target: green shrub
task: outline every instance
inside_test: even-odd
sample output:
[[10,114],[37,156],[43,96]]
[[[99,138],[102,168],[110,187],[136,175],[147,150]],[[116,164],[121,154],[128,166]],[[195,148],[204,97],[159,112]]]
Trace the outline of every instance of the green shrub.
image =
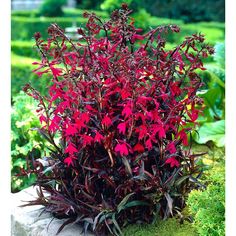
[[[38,9],[36,10],[15,10],[11,12],[12,17],[13,16],[30,17],[36,17],[40,16],[39,10]],[[83,14],[84,10],[76,8],[63,8],[64,16],[65,17],[81,17]],[[92,10],[95,13],[99,16],[106,18],[108,17],[108,13],[104,11]]]
[[[149,27],[155,27],[159,25],[168,24],[177,24],[181,29],[180,34],[170,34],[167,39],[168,42],[175,43],[180,43],[184,39],[185,35],[189,35],[198,32],[205,34],[208,39],[208,43],[214,44],[219,41],[224,41],[224,30],[225,28],[224,23],[212,22],[202,22],[194,24],[184,24],[183,21],[175,19],[161,18],[149,15],[144,9],[140,9],[137,13],[134,14],[136,21],[136,26],[144,28],[145,31],[151,28]],[[54,22],[61,26],[63,28],[70,27],[74,21],[78,25],[83,27],[86,22],[86,19],[82,17],[82,10],[77,10],[67,9],[65,17],[56,17],[52,18],[48,17],[43,17],[39,18],[35,17],[26,17],[12,16],[11,20],[13,29],[11,33],[12,40],[30,40],[33,36],[35,32],[41,32],[42,36],[45,37],[47,36],[47,29],[50,24]],[[107,13],[103,14],[99,12],[102,17],[107,17]]]
[[18,55],[26,57],[35,58],[39,57],[38,51],[37,50],[33,48],[35,43],[32,41],[11,41],[11,52]]
[[187,204],[191,213],[193,214],[194,218],[194,226],[197,230],[200,236],[221,236],[225,235],[225,184],[224,167],[224,163],[222,163],[217,165],[217,166],[210,170],[210,174],[208,177],[209,184],[206,190],[203,191],[199,190],[193,190],[189,195],[188,199]]
[[39,11],[37,10],[12,10],[11,15],[12,16],[28,17],[35,17],[39,16]]
[[201,76],[205,84],[204,89],[197,94],[203,99],[206,106],[204,110],[204,115],[198,120],[201,125],[198,130],[198,135],[195,133],[193,137],[197,143],[202,144],[211,141],[218,147],[223,147],[225,144],[225,50],[224,43],[217,43],[215,46],[215,53],[213,58],[215,63],[210,64],[206,65],[207,71],[201,72]]
[[[38,118],[35,111],[37,104],[32,98],[26,95],[21,91],[18,95],[13,98],[14,104],[12,108],[11,123],[11,165],[12,163],[11,170],[12,178],[11,185],[12,193],[23,189],[31,185],[35,180],[35,176],[33,175],[17,177],[15,175],[20,173],[20,167],[25,169],[27,164],[26,160],[27,156],[29,159],[29,153],[35,155],[34,157],[41,155],[43,149],[45,145],[45,141],[40,138],[39,134],[35,131],[31,130],[32,127],[39,127],[40,125]],[[30,151],[33,149],[33,152]]]
[[76,1],[80,3],[77,3],[77,7],[79,8],[86,9],[93,9],[91,10],[96,9],[100,9],[100,4],[104,1],[102,0],[95,0],[97,1],[91,0],[88,0],[84,1]]
[[11,37],[12,40],[30,40],[32,39],[35,32],[41,32],[42,36],[45,37],[47,36],[47,29],[51,23],[56,23],[65,29],[67,27],[71,27],[73,22],[75,21],[78,26],[83,26],[86,21],[86,19],[81,17],[76,18],[68,17],[56,17],[52,18],[48,17],[44,17],[36,18],[38,17],[32,18],[24,17],[13,16],[11,19],[12,26]]
[[31,63],[38,60],[36,59],[20,56],[18,56],[14,54],[12,54],[11,59],[11,90],[12,96],[14,96],[18,94],[22,89],[22,88],[25,84],[29,82],[36,87],[40,91],[44,94],[44,92],[48,85],[49,85],[50,79],[45,76],[47,75],[43,75],[43,80],[39,83],[40,78],[31,71],[36,68]]
[[62,7],[66,2],[66,0],[44,0],[39,10],[39,12],[41,16],[54,17],[63,16],[63,12]]
[[210,0],[206,1],[202,0],[195,1],[181,0],[170,0],[166,1],[160,0],[147,0],[143,1],[137,0],[125,0],[127,1],[119,0],[105,0],[101,5],[101,9],[110,11],[120,6],[122,2],[126,2],[132,9],[136,10],[139,8],[143,8],[152,15],[169,18],[175,18],[184,20],[186,22],[212,21],[217,21],[224,22],[224,0]]

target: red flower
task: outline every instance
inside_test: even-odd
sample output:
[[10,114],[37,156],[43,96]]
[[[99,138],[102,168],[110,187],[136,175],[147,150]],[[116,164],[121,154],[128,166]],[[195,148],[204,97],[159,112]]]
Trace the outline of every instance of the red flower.
[[188,140],[187,135],[184,129],[182,129],[177,135],[178,138],[179,136],[182,141],[184,146],[187,146],[188,144]]
[[145,143],[145,144],[149,151],[151,150],[153,146],[151,140],[151,138],[149,138]]
[[116,127],[118,128],[120,133],[125,134],[126,128],[126,123],[124,122],[122,123],[121,123]]
[[104,126],[109,127],[112,123],[112,122],[108,115],[107,115],[102,119],[102,123],[101,121],[102,125],[106,125]]
[[119,153],[117,152],[119,152],[122,157],[123,155],[126,156],[129,154],[127,147],[125,143],[121,144],[118,143],[115,148],[115,152]]
[[86,112],[87,113],[82,113],[80,118],[83,123],[88,123],[90,119],[90,117],[88,113]]
[[94,139],[95,142],[101,143],[101,141],[105,138],[97,131],[95,136]]
[[166,148],[170,153],[171,154],[176,153],[176,148],[174,142],[170,142],[167,146]]
[[138,131],[139,135],[138,139],[140,140],[144,138],[145,136],[146,138],[147,132],[147,127],[144,125],[139,126],[137,129],[137,133]]
[[92,141],[93,143],[93,138],[91,136],[84,134],[83,136],[82,134],[83,140],[83,146],[91,145]]
[[62,69],[60,68],[56,68],[52,66],[50,66],[50,68],[54,76],[56,77],[60,75],[61,75]]
[[73,156],[70,156],[64,159],[64,163],[68,165],[67,166],[73,165],[72,166],[74,165],[73,160],[73,159],[77,159]]
[[75,126],[71,124],[67,127],[66,131],[66,135],[74,135],[78,132]]
[[133,149],[133,150],[141,153],[144,152],[145,149],[144,148],[142,144],[139,143],[135,145]]
[[132,115],[132,111],[130,106],[126,104],[124,107],[124,110],[123,108],[122,114],[125,118],[125,119],[131,115]]
[[79,151],[77,150],[72,142],[70,142],[65,150],[65,153],[68,153],[73,154],[74,153]]
[[175,156],[173,156],[169,158],[165,161],[166,164],[170,164],[170,167],[173,168],[174,166],[179,167],[180,165],[180,164],[175,158]]

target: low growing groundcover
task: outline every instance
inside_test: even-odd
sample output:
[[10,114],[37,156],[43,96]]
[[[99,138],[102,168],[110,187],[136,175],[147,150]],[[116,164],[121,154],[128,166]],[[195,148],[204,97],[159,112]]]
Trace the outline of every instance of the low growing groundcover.
[[154,224],[138,225],[140,224],[130,225],[128,227],[124,228],[124,236],[176,236],[199,236],[195,228],[194,229],[191,222],[185,221],[180,223],[180,219],[173,218],[163,221],[159,219]]

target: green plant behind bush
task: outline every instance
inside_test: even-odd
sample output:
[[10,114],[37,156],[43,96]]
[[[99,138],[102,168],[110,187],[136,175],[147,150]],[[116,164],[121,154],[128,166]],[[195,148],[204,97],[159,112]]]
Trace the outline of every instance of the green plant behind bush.
[[19,55],[25,57],[31,58],[35,58],[39,57],[39,53],[38,52],[34,47],[33,45],[36,44],[32,41],[11,41],[11,52],[17,55]]
[[[22,89],[23,86],[28,82],[29,82],[36,87],[40,91],[44,94],[46,89],[50,82],[50,78],[48,76],[44,75],[43,74],[42,78],[38,78],[38,76],[31,71],[36,68],[32,64],[32,62],[37,61],[37,59],[30,58],[16,55],[12,53],[11,58],[11,93],[12,97],[16,96]],[[39,86],[39,79],[41,84]]]
[[62,16],[63,16],[63,12],[62,7],[66,2],[66,0],[44,0],[44,1],[41,6],[39,12],[41,16],[53,17]]
[[[135,18],[135,25],[143,28],[146,32],[150,27],[154,28],[159,25],[168,24],[176,24],[182,29],[178,35],[174,34],[168,35],[167,41],[171,43],[180,43],[184,39],[185,35],[187,35],[199,32],[205,34],[208,39],[208,43],[214,44],[219,41],[220,42],[224,41],[224,23],[212,22],[208,23],[204,22],[193,24],[184,24],[181,20],[162,18],[151,16],[142,8],[140,11],[134,14]],[[63,28],[70,27],[74,21],[78,27],[84,27],[86,20],[82,15],[77,15],[76,11],[67,11],[68,17],[46,17],[40,18],[34,17],[12,16],[11,20],[13,29],[11,33],[12,40],[31,40],[35,32],[41,32],[42,36],[46,38],[47,32],[47,27],[51,24],[49,23],[55,22]],[[104,14],[103,17],[107,17]]]
[[[139,8],[144,8],[148,12],[153,15],[158,16],[169,18],[175,18],[184,20],[186,22],[212,21],[219,21],[224,22],[224,0],[210,0],[206,1],[202,0],[195,1],[181,0],[170,0],[166,1],[160,0],[147,0],[143,1],[137,0],[127,0],[125,1],[132,9],[136,10]],[[122,0],[104,0],[101,5],[101,9],[104,10],[111,11],[120,6],[124,1]]]
[[203,98],[206,106],[204,110],[204,114],[199,121],[201,125],[198,131],[199,135],[195,134],[194,139],[197,143],[202,144],[212,140],[217,147],[223,147],[225,144],[225,50],[224,43],[217,43],[215,47],[215,53],[214,58],[215,64],[210,64],[206,66],[207,70],[202,73],[201,74],[205,84],[205,87],[198,95]]
[[83,26],[86,21],[86,19],[82,17],[36,17],[32,18],[26,17],[12,16],[11,19],[12,30],[11,33],[11,39],[14,40],[27,40],[27,41],[32,39],[35,32],[41,32],[42,36],[45,37],[47,36],[47,29],[51,23],[56,23],[65,29],[67,27],[71,27],[73,22],[75,22],[76,23],[78,27]]
[[225,235],[225,184],[224,167],[224,163],[222,162],[212,169],[210,170],[210,174],[208,178],[207,178],[210,183],[205,191],[197,190],[193,190],[189,195],[187,203],[190,211],[193,215],[195,220],[194,222],[194,226],[197,230],[200,236],[221,236]]
[[13,98],[14,104],[12,108],[11,123],[11,164],[12,162],[11,171],[12,177],[11,186],[12,192],[16,192],[25,188],[33,184],[35,180],[35,176],[31,174],[31,175],[18,177],[15,175],[20,173],[20,168],[26,168],[27,164],[26,159],[30,158],[29,154],[34,155],[34,159],[35,158],[40,156],[45,145],[45,141],[41,139],[41,138],[37,131],[30,129],[33,127],[39,127],[40,123],[37,116],[35,112],[34,112],[37,106],[37,102],[36,102],[30,97],[26,95],[21,91],[18,95]]

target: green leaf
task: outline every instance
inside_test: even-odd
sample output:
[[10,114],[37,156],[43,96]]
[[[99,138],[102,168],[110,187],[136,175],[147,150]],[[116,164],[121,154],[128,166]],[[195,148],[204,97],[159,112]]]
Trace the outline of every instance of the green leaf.
[[115,214],[113,214],[112,217],[112,221],[114,225],[119,232],[119,235],[122,236],[123,236],[123,234],[118,223],[115,218]]
[[197,94],[204,99],[204,101],[205,105],[213,110],[215,110],[216,101],[219,101],[220,100],[222,96],[221,95],[221,89],[218,87],[214,88],[212,88],[206,91],[202,91],[201,93]]
[[118,212],[120,212],[123,208],[124,210],[124,207],[129,199],[130,197],[131,196],[135,193],[131,193],[129,194],[123,198],[123,199],[119,204],[117,207]]
[[126,209],[130,207],[139,206],[146,206],[150,205],[146,202],[141,201],[137,200],[129,202],[124,206],[123,210],[124,209]]
[[199,129],[198,131],[199,135],[194,135],[194,139],[197,143],[202,144],[203,144],[209,141],[213,141],[217,147],[223,147],[225,144],[225,120],[219,120],[221,121],[217,121],[203,124]]

